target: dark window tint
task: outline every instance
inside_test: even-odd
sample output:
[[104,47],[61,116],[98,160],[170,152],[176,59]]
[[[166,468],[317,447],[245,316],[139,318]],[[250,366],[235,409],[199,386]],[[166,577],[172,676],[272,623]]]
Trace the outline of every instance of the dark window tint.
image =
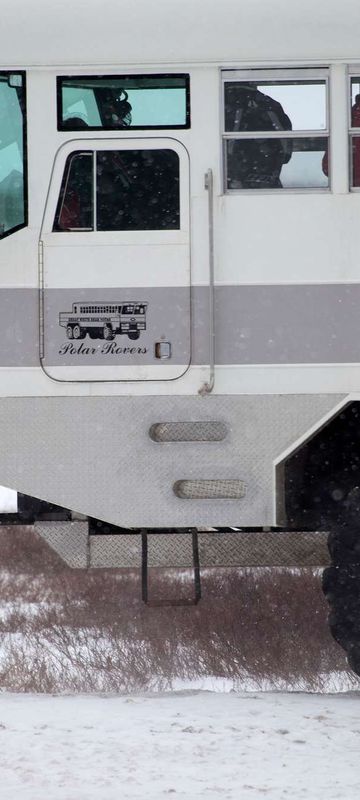
[[351,147],[350,152],[351,156],[352,176],[352,187],[359,188],[360,186],[360,136],[351,136]]
[[164,75],[107,76],[71,76],[58,78],[58,126],[60,130],[98,129],[149,128],[186,128],[190,126],[189,75],[166,74]]
[[[159,150],[135,150],[87,152],[72,152],[66,162],[53,229],[58,232],[69,231],[109,231],[179,229],[180,224],[179,173],[179,157],[173,150],[167,149]],[[94,157],[96,157],[96,219],[94,227]]]
[[176,153],[170,149],[154,150],[101,151],[97,153],[97,229],[101,231],[112,230],[141,230],[178,229],[180,225],[179,192],[179,159]]
[[17,230],[27,224],[27,202],[25,128],[26,123],[25,106],[25,75],[21,73],[0,73],[0,236],[6,235]]
[[93,230],[93,152],[74,152],[68,158],[65,167],[58,205],[56,212],[53,231]]
[[122,306],[122,313],[126,315],[143,314],[145,313],[145,305],[137,304],[126,304]]

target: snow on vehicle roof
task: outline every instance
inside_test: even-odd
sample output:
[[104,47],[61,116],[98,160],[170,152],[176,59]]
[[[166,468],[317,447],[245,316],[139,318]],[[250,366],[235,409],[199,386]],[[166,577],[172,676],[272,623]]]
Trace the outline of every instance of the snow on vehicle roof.
[[359,28],[360,24],[360,3],[356,0],[273,0],[168,0],[102,0],[101,4],[96,0],[1,0],[1,68],[37,65],[73,65],[87,69],[89,65],[115,65],[120,66],[163,64],[173,65],[191,63],[279,62],[294,63],[307,61],[360,60]]

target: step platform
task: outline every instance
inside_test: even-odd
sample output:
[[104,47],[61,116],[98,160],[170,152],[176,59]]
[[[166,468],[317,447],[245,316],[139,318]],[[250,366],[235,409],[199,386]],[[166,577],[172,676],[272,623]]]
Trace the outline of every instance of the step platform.
[[[108,535],[89,535],[87,521],[69,521],[46,521],[36,522],[34,528],[41,537],[63,560],[69,567],[81,569],[108,568],[141,569],[144,561],[144,536],[146,533],[146,559],[148,568],[194,568],[194,540],[191,532],[181,533],[167,533],[150,531]],[[254,531],[250,532],[236,531],[227,532],[207,531],[197,531],[197,545],[200,568],[260,567],[326,567],[330,562],[327,546],[327,534],[322,532],[300,532]]]

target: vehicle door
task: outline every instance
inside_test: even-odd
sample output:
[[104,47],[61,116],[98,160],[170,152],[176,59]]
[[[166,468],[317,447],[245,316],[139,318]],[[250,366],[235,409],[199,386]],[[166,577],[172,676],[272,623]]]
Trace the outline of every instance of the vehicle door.
[[72,140],[61,147],[56,155],[40,239],[41,289],[41,363],[46,373],[54,379],[67,381],[132,380],[168,380],[180,377],[187,370],[190,360],[190,240],[189,217],[189,160],[185,147],[173,138],[101,139]]

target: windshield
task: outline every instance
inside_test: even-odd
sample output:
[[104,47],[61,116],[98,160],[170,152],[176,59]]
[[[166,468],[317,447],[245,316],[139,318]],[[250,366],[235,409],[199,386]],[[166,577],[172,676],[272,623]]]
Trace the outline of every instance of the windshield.
[[122,306],[122,313],[125,314],[144,314],[145,312],[145,306],[142,304],[127,304]]

